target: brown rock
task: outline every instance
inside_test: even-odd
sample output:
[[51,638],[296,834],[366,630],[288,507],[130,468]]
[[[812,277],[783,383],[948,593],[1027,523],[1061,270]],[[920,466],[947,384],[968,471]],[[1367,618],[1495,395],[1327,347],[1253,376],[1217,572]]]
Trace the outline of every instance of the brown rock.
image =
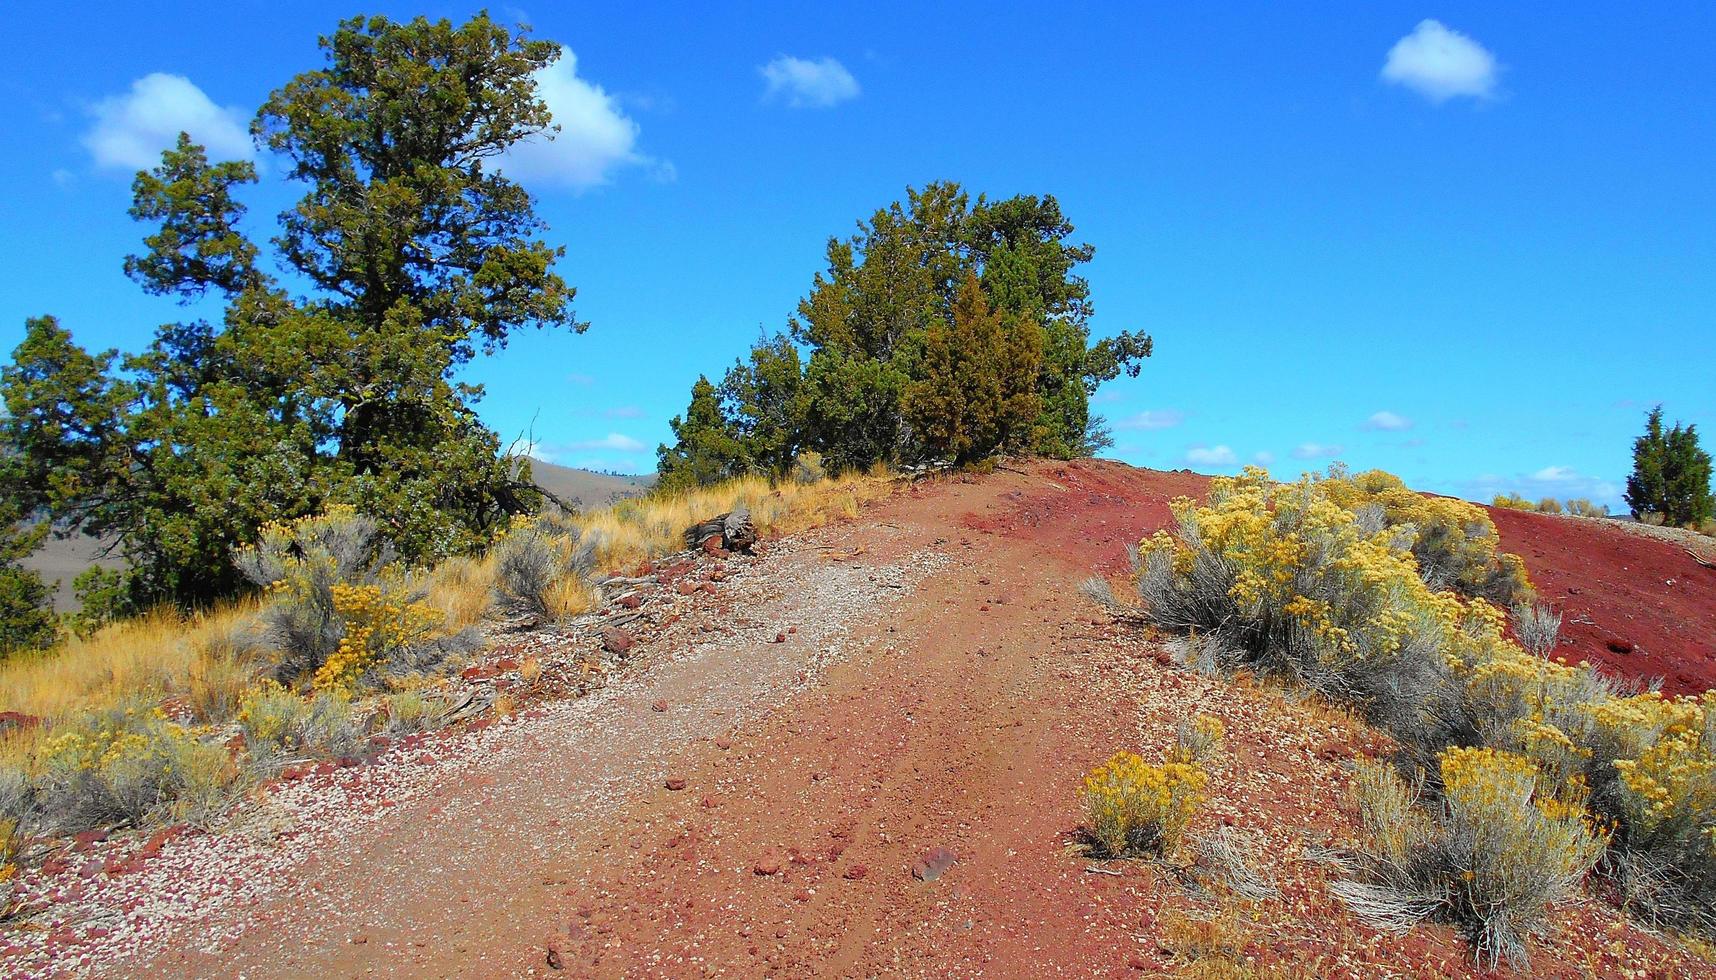
[[665,788],[671,791],[678,791],[683,790],[686,786],[687,782],[684,778],[676,777],[670,777],[665,780]]
[[642,603],[642,598],[635,594],[629,594],[619,598],[615,603],[619,606],[626,609],[636,609],[640,607]]
[[867,867],[861,864],[856,864],[847,868],[843,874],[843,877],[848,880],[862,880],[867,876],[868,872]]
[[757,861],[753,868],[754,875],[763,876],[772,876],[779,873],[781,866],[779,858],[772,855],[767,855]]
[[629,632],[621,628],[610,627],[603,630],[603,649],[608,652],[620,656],[626,656],[635,644],[635,640]]
[[651,704],[652,709],[657,712],[666,712],[668,708],[668,703],[663,699],[658,699]]

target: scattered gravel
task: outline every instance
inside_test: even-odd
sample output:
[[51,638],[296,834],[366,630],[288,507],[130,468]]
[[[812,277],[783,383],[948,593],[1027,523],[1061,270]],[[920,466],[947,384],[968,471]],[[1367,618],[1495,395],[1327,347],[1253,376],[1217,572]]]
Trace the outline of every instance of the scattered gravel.
[[[619,589],[633,598],[562,626],[501,637],[475,666],[450,683],[451,703],[487,704],[503,691],[527,706],[518,714],[389,741],[362,765],[319,764],[299,777],[260,789],[217,829],[153,835],[130,833],[55,856],[24,874],[13,895],[26,909],[0,935],[0,962],[9,976],[45,976],[124,972],[122,963],[172,948],[213,953],[254,923],[250,909],[296,905],[362,925],[387,918],[388,908],[354,908],[310,893],[316,871],[377,865],[364,860],[386,834],[422,839],[427,831],[400,829],[405,814],[477,840],[591,818],[663,783],[667,767],[688,741],[712,738],[758,718],[842,656],[848,636],[886,616],[889,603],[949,560],[939,553],[921,553],[879,566],[828,552],[821,535],[814,532],[770,546],[757,558],[680,555],[656,563],[657,581]],[[487,848],[453,843],[386,869],[398,881],[373,883],[375,893],[420,887],[428,863],[432,875],[489,874]],[[637,644],[626,658],[603,650],[602,636],[622,628]],[[527,800],[512,799],[508,787],[546,788]],[[698,583],[684,595],[679,581]]]

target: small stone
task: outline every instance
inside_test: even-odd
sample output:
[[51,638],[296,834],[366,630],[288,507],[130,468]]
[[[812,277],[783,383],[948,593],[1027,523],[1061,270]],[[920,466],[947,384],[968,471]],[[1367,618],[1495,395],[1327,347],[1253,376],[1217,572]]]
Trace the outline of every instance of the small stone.
[[911,868],[913,877],[927,882],[936,880],[957,861],[957,855],[948,848],[939,846],[927,850]]
[[548,945],[546,952],[546,963],[549,968],[556,971],[560,971],[565,967],[560,952],[552,945]]
[[778,643],[782,643],[786,642],[786,634],[783,632],[777,632],[773,642]]
[[642,603],[642,598],[635,594],[629,594],[619,598],[615,604],[626,609],[638,609]]
[[843,874],[844,879],[856,881],[864,879],[868,875],[868,870],[866,866],[861,864],[856,864],[847,868]]
[[779,858],[771,855],[758,860],[752,869],[755,875],[762,876],[772,876],[779,873],[781,866]]
[[687,782],[684,778],[676,777],[669,777],[664,782],[665,788],[671,791],[678,791],[682,790],[686,787]]
[[658,699],[651,703],[652,709],[657,712],[666,712],[668,708],[668,704],[666,700],[662,699]]
[[620,656],[626,656],[636,643],[632,635],[626,630],[615,627],[609,627],[603,631],[603,649],[608,652]]

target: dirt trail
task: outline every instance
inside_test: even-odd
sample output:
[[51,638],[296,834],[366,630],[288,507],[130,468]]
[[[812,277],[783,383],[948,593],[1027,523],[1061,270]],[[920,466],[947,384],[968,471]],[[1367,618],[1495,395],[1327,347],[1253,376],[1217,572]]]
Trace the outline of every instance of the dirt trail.
[[[1445,928],[1425,927],[1401,938],[1362,928],[1327,893],[1328,869],[1308,849],[1351,835],[1341,800],[1349,760],[1388,748],[1353,720],[1239,680],[1206,678],[1164,665],[1161,647],[1112,624],[1074,588],[1091,570],[1124,568],[1124,546],[1168,520],[1167,499],[1202,491],[1203,478],[1087,461],[906,488],[853,520],[780,545],[722,586],[721,603],[674,626],[607,690],[446,742],[464,745],[462,768],[429,767],[384,805],[332,833],[307,820],[288,852],[311,856],[265,864],[269,878],[249,896],[89,966],[107,975],[397,976],[1134,976],[1173,965],[1161,925],[1196,896],[1170,876],[1135,861],[1097,874],[1072,846],[1081,774],[1120,747],[1160,753],[1179,718],[1200,709],[1222,717],[1230,734],[1198,832],[1226,825],[1254,844],[1280,894],[1246,911],[1245,955],[1319,977],[1471,975],[1460,942]],[[1589,903],[1566,913],[1537,973],[1572,977],[1646,963],[1664,976],[1687,975],[1681,956]],[[919,881],[912,869],[939,847],[955,858],[942,874]]]

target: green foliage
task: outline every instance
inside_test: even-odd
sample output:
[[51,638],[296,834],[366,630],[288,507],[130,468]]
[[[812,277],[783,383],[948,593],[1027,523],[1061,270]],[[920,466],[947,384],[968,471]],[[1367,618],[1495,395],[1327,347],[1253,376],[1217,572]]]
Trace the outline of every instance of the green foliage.
[[1089,396],[1099,384],[1125,371],[1134,376],[1152,348],[1148,336],[1132,332],[1091,343],[1089,285],[1075,270],[1093,256],[1092,247],[1072,241],[1073,229],[1052,197],[1019,196],[996,202],[971,197],[955,183],[933,183],[874,213],[851,238],[829,240],[826,270],[817,274],[790,325],[791,338],[767,338],[725,380],[716,395],[694,390],[691,435],[661,453],[663,479],[700,482],[743,471],[784,477],[796,452],[813,448],[837,472],[885,461],[953,459],[968,463],[1002,451],[1067,457],[1088,454],[1110,444],[1105,428],[1088,414]]
[[255,266],[258,250],[236,227],[246,210],[233,196],[234,187],[257,182],[254,164],[241,160],[210,165],[204,148],[192,141],[187,133],[180,133],[175,147],[164,151],[160,169],[139,173],[134,180],[131,216],[138,221],[160,222],[160,231],[145,238],[148,253],[126,257],[125,272],[152,294],[178,293],[187,298],[201,295],[213,286],[232,296],[262,282]]
[[132,604],[128,575],[120,571],[99,566],[91,566],[74,579],[73,586],[79,605],[78,611],[68,617],[72,629],[77,635],[87,637],[109,624],[138,611]]
[[1694,526],[1716,514],[1716,506],[1711,493],[1712,460],[1710,454],[1699,448],[1696,426],[1676,424],[1670,429],[1664,430],[1661,407],[1657,406],[1648,415],[1646,432],[1634,441],[1634,470],[1627,480],[1626,499],[1635,518],[1648,513],[1661,515],[1666,523],[1677,526]]
[[684,417],[676,416],[669,422],[675,438],[674,446],[658,446],[658,490],[664,492],[717,483],[743,472],[745,453],[733,426],[722,411],[716,387],[701,375],[692,390],[692,399]]
[[0,381],[7,408],[0,437],[23,461],[15,500],[25,514],[44,507],[57,525],[112,537],[128,563],[130,600],[193,603],[231,592],[243,583],[227,557],[265,525],[347,503],[379,518],[405,557],[421,561],[479,549],[508,518],[540,503],[524,463],[506,457],[470,407],[482,390],[452,379],[478,352],[502,348],[513,331],[530,325],[584,329],[571,315],[572,289],[553,270],[562,252],[544,243],[529,194],[488,165],[494,157],[552,124],[532,77],[561,54],[557,45],[517,35],[481,14],[464,23],[353,18],[321,41],[326,66],[297,76],[270,95],[252,129],[305,194],[282,218],[274,255],[284,279],[310,292],[299,300],[257,264],[262,251],[243,234],[236,191],[256,178],[251,164],[209,162],[203,149],[184,137],[134,183],[133,217],[158,225],[125,268],[148,292],[192,298],[213,290],[227,297],[222,322],[169,324],[136,356],[85,352],[52,317],[35,318]]
[[[34,552],[48,532],[47,525],[25,526],[20,521],[21,515],[15,501],[0,495],[0,660],[14,653],[43,648],[51,644],[57,636],[56,620],[52,610],[49,589],[38,573],[20,566],[19,561]],[[10,460],[0,461],[0,480],[9,477]]]
[[1003,450],[1026,451],[1036,448],[1033,430],[1042,406],[1035,382],[1042,360],[1042,330],[1034,320],[1015,320],[1004,325],[1001,313],[989,303],[974,272],[968,272],[954,305],[950,322],[933,321],[926,332],[920,363],[920,378],[907,387],[904,408],[905,419],[930,457],[966,464]]

